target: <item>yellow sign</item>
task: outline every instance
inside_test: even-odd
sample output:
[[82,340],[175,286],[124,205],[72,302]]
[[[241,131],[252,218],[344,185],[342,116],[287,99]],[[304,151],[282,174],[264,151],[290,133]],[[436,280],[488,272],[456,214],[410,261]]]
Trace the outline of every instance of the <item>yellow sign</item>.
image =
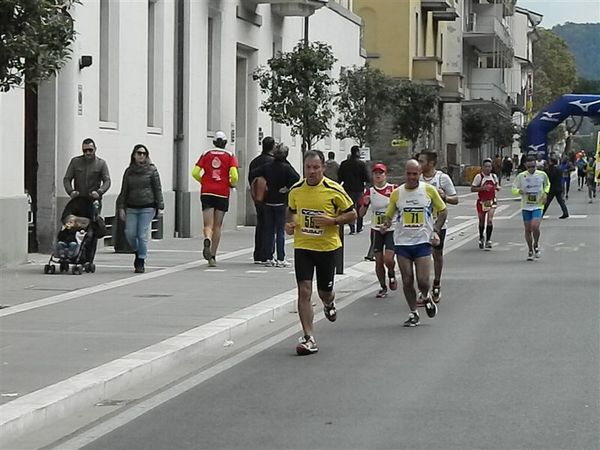
[[394,147],[408,147],[409,145],[409,141],[405,139],[393,139],[391,142],[391,146]]

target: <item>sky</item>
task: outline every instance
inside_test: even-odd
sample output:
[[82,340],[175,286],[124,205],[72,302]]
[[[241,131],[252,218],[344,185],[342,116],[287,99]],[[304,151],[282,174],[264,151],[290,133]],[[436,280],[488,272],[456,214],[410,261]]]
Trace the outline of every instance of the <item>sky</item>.
[[517,6],[532,10],[543,15],[543,19],[540,25],[546,28],[551,28],[555,25],[567,22],[582,23],[600,23],[600,0],[517,0]]

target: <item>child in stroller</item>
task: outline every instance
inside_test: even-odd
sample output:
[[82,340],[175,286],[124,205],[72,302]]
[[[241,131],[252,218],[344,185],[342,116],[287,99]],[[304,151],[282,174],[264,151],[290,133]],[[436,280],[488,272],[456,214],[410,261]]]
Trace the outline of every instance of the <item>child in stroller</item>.
[[48,262],[44,267],[44,273],[55,273],[57,267],[52,263],[58,263],[60,272],[68,272],[70,264],[73,264],[72,274],[82,274],[82,269],[86,272],[95,272],[94,258],[98,236],[103,236],[99,224],[102,220],[98,215],[97,203],[90,198],[76,197],[66,205],[61,218],[63,225],[57,235],[55,248]]

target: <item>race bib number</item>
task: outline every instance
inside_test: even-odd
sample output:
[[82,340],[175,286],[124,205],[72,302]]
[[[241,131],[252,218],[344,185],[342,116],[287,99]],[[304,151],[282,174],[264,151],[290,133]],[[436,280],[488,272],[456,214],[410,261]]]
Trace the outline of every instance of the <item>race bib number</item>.
[[486,200],[488,201],[482,201],[480,202],[481,204],[482,211],[488,211],[492,208],[493,202],[490,200]]
[[302,219],[301,224],[302,222],[301,230],[302,234],[313,236],[320,236],[324,233],[324,229],[316,225],[314,221],[314,217],[325,214],[325,211],[306,209],[301,210]]
[[537,193],[529,193],[527,194],[526,195],[526,203],[531,204],[536,204],[537,202]]
[[402,223],[404,227],[411,228],[421,228],[424,224],[424,207],[405,207],[402,212]]
[[374,225],[379,226],[383,225],[386,221],[385,217],[386,213],[385,211],[375,211],[372,220]]

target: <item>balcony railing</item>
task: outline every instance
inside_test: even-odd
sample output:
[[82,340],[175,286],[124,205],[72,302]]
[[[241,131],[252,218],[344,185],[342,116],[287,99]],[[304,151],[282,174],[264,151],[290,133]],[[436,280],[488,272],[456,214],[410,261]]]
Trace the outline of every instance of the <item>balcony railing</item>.
[[488,16],[478,15],[475,13],[471,13],[468,18],[465,36],[466,38],[471,39],[480,37],[485,38],[492,35],[499,39],[502,44],[508,49],[513,49],[513,42],[512,37],[506,26],[495,16]]
[[456,4],[455,0],[421,0],[421,9],[424,11],[442,11],[448,8],[455,8]]
[[413,59],[412,78],[418,80],[423,81],[429,84],[433,84],[440,85],[442,81],[442,75],[441,71],[442,65],[442,60],[437,57],[414,57]]

